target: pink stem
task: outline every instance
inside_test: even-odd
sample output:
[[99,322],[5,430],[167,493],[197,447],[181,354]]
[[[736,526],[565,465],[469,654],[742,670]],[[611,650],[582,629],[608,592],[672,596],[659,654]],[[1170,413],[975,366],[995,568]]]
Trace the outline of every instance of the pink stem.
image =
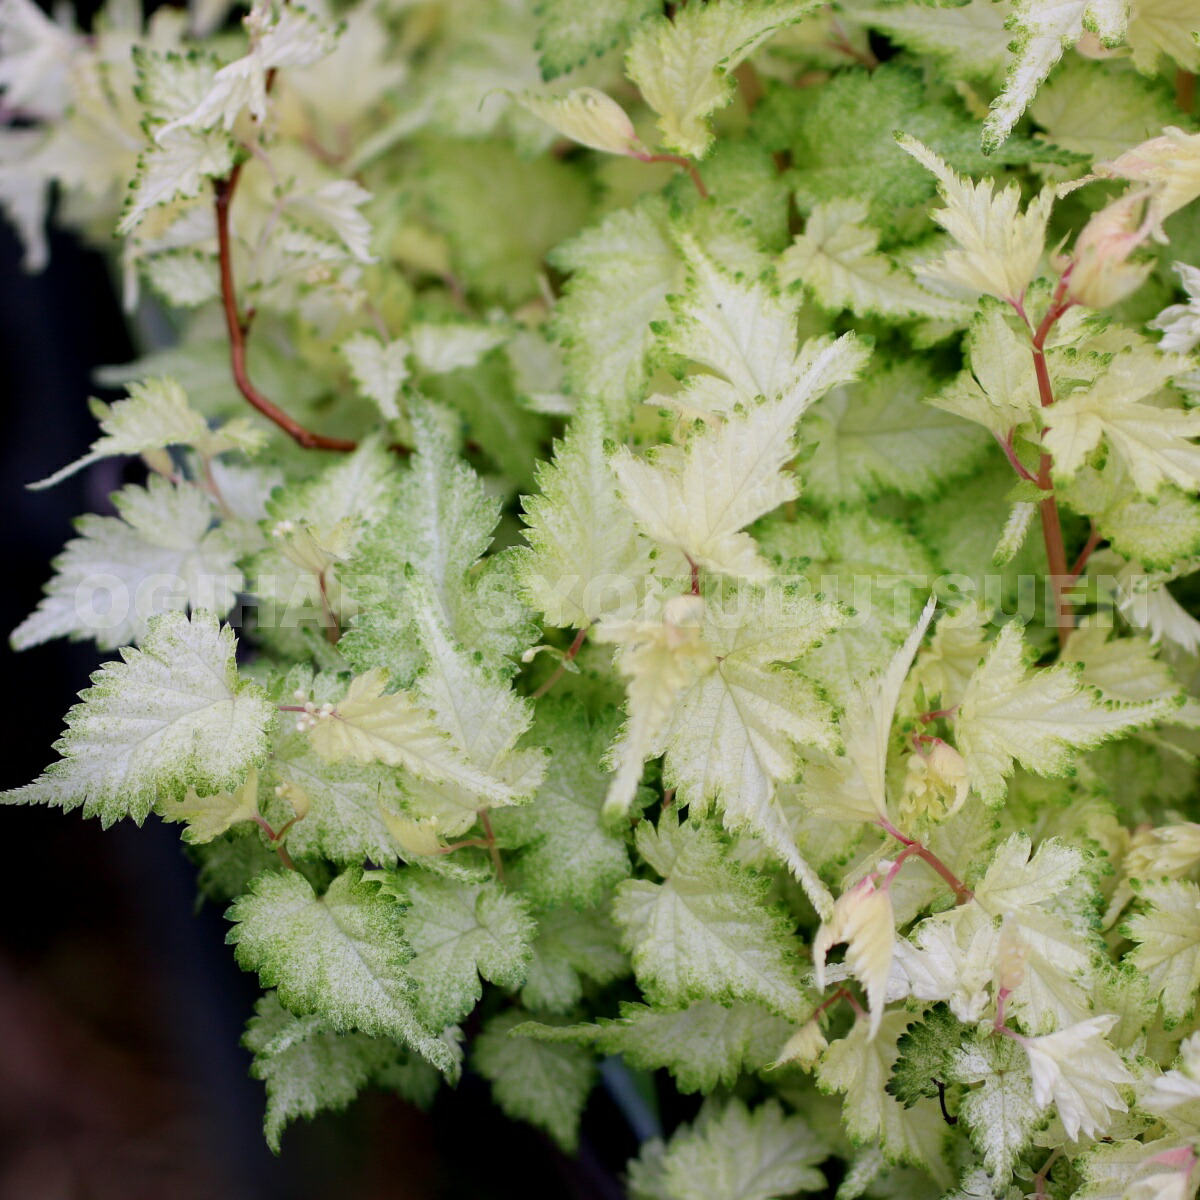
[[973,891],[965,886],[941,859],[921,843],[909,838],[904,835],[884,817],[880,817],[877,822],[888,834],[903,844],[908,851],[920,858],[936,872],[952,889],[959,904],[966,903],[975,897]]
[[588,627],[586,626],[578,631],[570,647],[555,670],[531,695],[531,699],[535,700],[546,694],[555,684],[564,673],[568,664],[578,655],[586,636]]
[[660,153],[656,154],[638,154],[632,155],[640,161],[648,163],[669,163],[684,169],[689,175],[701,198],[708,199],[709,193],[697,168],[688,158],[680,155]]
[[1088,540],[1072,568],[1070,574],[1070,582],[1074,583],[1080,578],[1091,556],[1103,538],[1093,522]]
[[1027,469],[1017,456],[1013,445],[1015,434],[1015,429],[1010,429],[1006,437],[1001,439],[998,434],[994,434],[998,443],[1001,447],[1014,471],[1023,479],[1029,482],[1037,482],[1037,477]]

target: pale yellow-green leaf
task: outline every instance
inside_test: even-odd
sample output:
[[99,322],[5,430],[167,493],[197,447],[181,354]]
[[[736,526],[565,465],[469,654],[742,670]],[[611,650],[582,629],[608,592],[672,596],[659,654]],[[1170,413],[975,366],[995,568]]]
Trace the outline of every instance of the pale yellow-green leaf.
[[643,1158],[631,1164],[630,1180],[636,1197],[651,1172],[661,1172],[663,1190],[657,1194],[670,1200],[770,1200],[803,1192],[817,1192],[825,1187],[825,1176],[813,1166],[829,1154],[829,1146],[799,1115],[786,1115],[778,1100],[768,1100],[752,1112],[736,1097],[719,1104],[714,1100],[706,1103],[694,1125],[682,1127],[673,1134],[665,1149],[658,1142],[647,1142]]
[[397,400],[401,386],[408,377],[409,372],[406,360],[411,348],[406,339],[383,343],[374,335],[360,331],[344,341],[339,348],[361,393],[376,403],[385,419],[394,420],[400,416]]
[[927,604],[916,626],[879,677],[860,684],[841,724],[844,754],[829,757],[805,769],[801,800],[817,814],[834,819],[875,822],[889,817],[886,771],[890,735],[902,688],[933,615],[936,601],[932,598]]
[[169,799],[160,806],[160,813],[165,821],[187,822],[187,828],[183,834],[183,840],[192,844],[202,844],[222,835],[236,824],[253,819],[258,815],[258,769],[251,768],[243,785],[233,792],[222,791],[202,798],[191,788],[183,799]]
[[106,826],[126,816],[141,822],[158,803],[185,795],[189,787],[204,795],[239,788],[249,769],[264,762],[275,710],[257,685],[239,678],[235,658],[236,641],[230,626],[223,626],[210,614],[169,611],[153,619],[142,648],[122,650],[121,660],[105,664],[68,715],[67,729],[55,747],[62,756],[32,784],[1,794],[0,802],[16,804],[43,803],[69,811],[82,805],[85,815],[98,815]]
[[828,908],[831,896],[798,850],[776,796],[777,785],[791,781],[799,768],[798,746],[832,750],[837,743],[828,706],[808,680],[782,664],[802,657],[841,623],[842,615],[831,605],[820,602],[793,586],[769,585],[763,588],[742,587],[731,603],[706,605],[703,637],[711,655],[704,668],[679,692],[661,738],[651,746],[652,753],[665,752],[664,775],[667,785],[675,787],[680,801],[699,814],[716,807],[728,831],[754,834],[792,870],[819,912]]
[[434,725],[429,713],[404,692],[384,694],[388,673],[380,667],[354,678],[344,698],[326,715],[318,715],[308,735],[319,755],[333,763],[347,757],[359,762],[379,762],[403,767],[415,776],[437,782],[453,782],[477,793],[482,798],[501,801],[510,797],[510,790],[464,761],[448,736]]
[[964,4],[951,6],[914,4],[889,4],[855,11],[855,19],[884,32],[896,43],[910,50],[933,55],[944,60],[956,74],[960,72],[967,77],[990,79],[1001,74],[1007,59],[1007,47],[1011,39],[1005,24],[1013,11],[1009,0],[969,0]]
[[832,1043],[823,1056],[817,1072],[821,1090],[845,1093],[843,1118],[850,1137],[860,1143],[880,1142],[887,1162],[923,1167],[948,1185],[950,1178],[941,1153],[948,1132],[935,1101],[925,1100],[908,1109],[885,1089],[898,1054],[897,1040],[914,1018],[903,1010],[885,1013],[879,1031],[873,1037],[869,1021],[858,1019],[847,1036]]
[[798,20],[817,5],[811,0],[713,0],[706,4],[680,7],[671,20],[664,16],[647,19],[636,28],[626,58],[627,72],[650,106],[659,114],[659,126],[668,149],[697,158],[706,152],[713,138],[706,119],[731,99],[733,92],[732,72],[757,47],[779,28]]
[[1176,126],[1166,126],[1160,136],[1152,137],[1129,150],[1110,162],[1098,164],[1095,170],[1101,176],[1125,179],[1135,183],[1153,185],[1146,218],[1158,235],[1165,240],[1160,223],[1200,195],[1200,134],[1190,134]]
[[1040,403],[1036,376],[1027,338],[1017,333],[1009,322],[1001,305],[987,303],[971,323],[967,339],[969,366],[948,387],[929,401],[935,406],[981,425],[1003,441],[1013,430],[1033,422]]
[[551,625],[584,628],[605,615],[641,601],[641,587],[651,567],[648,545],[637,534],[630,511],[620,502],[604,450],[607,421],[600,403],[583,400],[564,440],[557,445],[553,461],[539,469],[540,495],[524,498],[527,550],[519,551],[519,576],[530,599]]
[[1118,45],[1125,34],[1128,6],[1127,0],[1014,0],[1011,26],[1017,34],[1012,44],[1013,55],[1003,92],[993,100],[984,131],[983,148],[988,152],[1002,144],[1034,96],[1038,87],[1058,62],[1065,50],[1078,42],[1086,30],[1095,32],[1106,46]]
[[1176,1024],[1194,1011],[1197,990],[1200,986],[1200,890],[1195,883],[1180,880],[1145,883],[1140,890],[1141,910],[1125,924],[1126,935],[1138,944],[1129,957],[1134,966],[1146,975],[1154,991],[1160,994],[1167,1021]]
[[851,334],[834,341],[813,340],[790,365],[790,381],[782,394],[735,410],[724,420],[694,429],[685,446],[655,446],[643,460],[635,457],[626,446],[619,447],[611,460],[623,499],[645,533],[655,540],[678,549],[703,568],[747,579],[764,578],[769,569],[744,527],[797,495],[795,475],[782,470],[795,453],[795,422],[817,395],[861,369],[866,354]]
[[96,402],[94,409],[104,435],[93,442],[86,455],[48,477],[29,486],[35,489],[50,487],[93,463],[112,456],[141,454],[179,444],[193,444],[209,434],[208,426],[201,414],[193,409],[182,386],[174,380],[164,378],[129,384],[129,397],[110,406]]
[[988,656],[969,683],[955,722],[955,740],[968,765],[973,787],[987,804],[1000,804],[1015,760],[1035,773],[1055,777],[1071,773],[1075,751],[1092,748],[1110,738],[1161,718],[1175,706],[1175,696],[1122,705],[1104,699],[1099,691],[1080,682],[1076,669],[1068,664],[1032,671],[1025,664],[1024,640],[1018,627],[1010,622],[1001,631]]
[[613,916],[624,931],[624,941],[631,954],[639,985],[652,1001],[665,1007],[681,1007],[700,999],[727,1003],[740,1000],[761,1004],[777,1014],[799,1021],[812,1009],[800,985],[799,964],[789,922],[779,910],[765,903],[765,882],[726,856],[720,837],[705,824],[691,819],[680,825],[675,809],[662,814],[657,829],[644,820],[636,832],[638,851],[662,878],[661,884],[641,879],[618,883]]
[[1092,387],[1060,399],[1046,415],[1043,440],[1053,456],[1055,475],[1069,481],[1103,440],[1124,465],[1137,491],[1145,496],[1153,496],[1164,483],[1172,483],[1188,492],[1200,489],[1200,447],[1188,439],[1200,436],[1200,412],[1147,398],[1189,367],[1187,360],[1140,347],[1117,355]]
[[1112,1121],[1112,1113],[1125,1113],[1128,1108],[1117,1087],[1133,1084],[1133,1077],[1118,1054],[1104,1039],[1117,1019],[1111,1015],[1101,1015],[1083,1021],[1052,1034],[1026,1040],[1022,1043],[1029,1057],[1035,1102],[1043,1106],[1053,1103],[1069,1140],[1075,1140],[1081,1134],[1092,1139],[1103,1134]]
[[503,325],[460,321],[429,321],[415,323],[408,330],[406,336],[411,345],[414,363],[422,374],[439,375],[474,366],[489,352],[504,341],[506,332]]
[[1151,1081],[1149,1086],[1139,1095],[1139,1107],[1164,1121],[1173,1133],[1193,1140],[1200,1136],[1200,1035],[1193,1034],[1181,1043],[1177,1066]]
[[1183,71],[1196,72],[1200,67],[1200,14],[1192,0],[1131,0],[1127,40],[1132,52],[1134,64],[1141,72],[1154,73],[1158,70],[1160,55],[1167,55]]
[[619,737],[606,756],[606,763],[616,772],[605,797],[604,811],[611,820],[623,817],[632,805],[645,760],[651,755],[684,687],[713,663],[713,649],[702,639],[703,603],[701,597],[677,596],[666,602],[660,613],[643,612],[628,620],[615,619],[598,625],[595,635],[598,641],[619,644],[615,664],[620,673],[627,677],[627,720]]
[[1175,117],[1170,96],[1133,71],[1117,73],[1109,62],[1072,57],[1061,65],[1040,90],[1029,111],[1033,119],[1045,131],[1041,136],[1057,147],[1086,155],[1089,160],[1110,159],[1158,132]]
[[817,987],[823,990],[825,986],[826,961],[829,950],[839,943],[846,943],[845,964],[851,975],[860,982],[867,996],[871,1036],[879,1032],[895,944],[895,917],[888,886],[878,886],[874,876],[868,876],[840,895],[829,918],[823,921],[813,942],[814,977]]
[[1148,639],[1138,636],[1114,637],[1112,628],[1106,628],[1102,621],[1094,617],[1085,619],[1071,633],[1063,647],[1061,657],[1063,661],[1077,661],[1083,663],[1082,682],[1098,688],[1107,699],[1135,703],[1148,702],[1172,695],[1179,690],[1169,667],[1159,659],[1156,648]]
[[243,108],[260,122],[267,113],[267,75],[280,68],[302,67],[317,62],[331,52],[336,42],[337,32],[300,5],[285,5],[268,0],[258,0],[246,20],[252,41],[247,54],[232,61],[216,73],[206,94],[188,111],[163,125],[155,135],[160,144],[177,129],[203,130],[218,127],[230,130]]
[[985,639],[987,615],[978,604],[972,602],[942,616],[936,624],[930,644],[918,654],[916,665],[909,678],[909,688],[922,687],[926,701],[948,710],[959,704],[974,673],[987,651]]
[[664,349],[705,367],[705,373],[688,376],[680,393],[662,399],[687,417],[716,415],[729,417],[738,404],[747,405],[759,398],[786,397],[783,418],[795,422],[824,391],[856,377],[865,364],[868,349],[851,337],[834,340],[816,338],[798,346],[797,325],[803,298],[798,293],[781,291],[769,276],[752,279],[734,272],[703,250],[695,238],[687,234],[678,240],[687,272],[685,292],[674,304],[675,316],[662,339]]
[[784,402],[778,399],[762,402],[714,427],[697,431],[684,446],[656,446],[641,460],[622,445],[610,460],[622,498],[642,530],[653,540],[678,549],[695,563],[711,571],[747,579],[762,579],[770,572],[746,526],[798,495],[796,477],[783,469],[795,453],[794,434],[784,415]]
[[1029,836],[1015,833],[1000,844],[983,879],[976,885],[972,901],[951,911],[959,947],[991,944],[988,959],[995,967],[1004,940],[1020,955],[1021,968],[1010,982],[1009,1010],[1019,1015],[1026,1031],[1052,1030],[1087,1017],[1098,948],[1081,888],[1086,861],[1080,852],[1055,838],[1043,842],[1033,854]]
[[517,746],[532,722],[533,704],[513,690],[510,678],[502,671],[491,669],[454,639],[432,582],[412,572],[408,584],[416,631],[426,662],[414,685],[414,696],[428,709],[437,727],[448,734],[451,747],[467,769],[466,775],[429,776],[411,791],[408,809],[418,817],[437,816],[447,837],[462,832],[476,822],[476,809],[521,803],[532,798],[545,775],[547,752],[537,745]]
[[632,122],[623,107],[605,93],[593,87],[581,87],[560,96],[542,96],[527,92],[514,97],[518,103],[564,136],[584,146],[611,154],[632,155],[648,153],[641,145]]
[[989,178],[977,184],[953,171],[941,157],[907,134],[899,139],[900,146],[936,176],[945,207],[934,211],[932,216],[956,241],[959,247],[946,253],[939,261],[924,268],[931,277],[1011,301],[1019,301],[1034,278],[1043,252],[1047,223],[1054,198],[1053,188],[1044,189],[1022,213],[1020,187],[1014,182],[997,193],[995,182]]
[[860,199],[844,199],[816,205],[809,214],[804,230],[779,259],[779,275],[784,284],[799,280],[823,306],[835,310],[848,309],[857,315],[903,318],[927,317],[958,322],[970,316],[971,306],[925,290],[909,272],[877,249],[880,233],[866,224],[868,204]]

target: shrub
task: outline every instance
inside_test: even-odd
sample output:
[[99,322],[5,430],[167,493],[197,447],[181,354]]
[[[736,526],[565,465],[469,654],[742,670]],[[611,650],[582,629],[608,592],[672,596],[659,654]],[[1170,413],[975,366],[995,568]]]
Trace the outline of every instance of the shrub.
[[1200,340],[1200,137],[1192,114],[1198,14],[1172,0],[813,4],[812,0],[453,0],[325,6],[258,0],[239,25],[219,0],[138,20],[113,0],[88,37],[8,0],[0,12],[7,108],[0,195],[38,268],[50,188],[66,224],[103,245],[114,226],[127,306],[168,314],[176,336],[104,378],[127,383],[89,453],[38,487],[110,455],[142,456],[148,477],[114,494],[115,516],[85,516],[14,645],[80,637],[121,655],[92,677],[42,778],[3,797],[100,818],[179,822],[206,897],[228,907],[234,954],[267,988],[245,1036],[266,1089],[266,1137],[375,1083],[423,1104],[468,1066],[490,1080],[497,1105],[573,1149],[601,1056],[706,1100],[695,1122],[647,1142],[628,1170],[632,1195],[649,1200],[762,1200],[837,1187],[837,1196],[1190,1197],[1200,1133],[1200,825],[1195,822],[1200,626],[1185,605],[1200,561],[1200,375],[1190,354]]

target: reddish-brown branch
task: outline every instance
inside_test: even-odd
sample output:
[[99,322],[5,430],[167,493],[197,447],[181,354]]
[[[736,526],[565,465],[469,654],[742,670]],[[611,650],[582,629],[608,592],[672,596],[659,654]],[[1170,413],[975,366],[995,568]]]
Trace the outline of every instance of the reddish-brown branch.
[[340,624],[329,597],[327,585],[326,571],[322,570],[318,577],[319,586],[326,622],[325,626],[326,640],[332,645],[336,646],[340,640],[341,632]]
[[886,817],[880,817],[877,822],[887,833],[901,843],[905,848],[904,858],[911,854],[920,858],[938,874],[952,889],[958,903],[965,903],[973,898],[974,894],[939,857],[921,843],[904,835]]
[[487,808],[479,808],[478,815],[484,831],[487,845],[497,880],[502,883],[504,882],[504,874],[502,862],[489,814]]
[[556,668],[551,674],[532,694],[531,699],[535,700],[545,695],[557,682],[566,671],[568,665],[578,654],[586,637],[588,627],[584,626],[577,633],[571,645]]
[[277,835],[268,822],[259,815],[255,815],[254,820],[268,837],[274,849],[285,867],[290,870],[296,870],[295,864],[285,846],[277,840],[283,836],[294,821],[289,822]]
[[1046,1187],[1050,1170],[1063,1153],[1063,1148],[1059,1147],[1053,1150],[1036,1175],[1034,1181],[1033,1200],[1048,1200],[1048,1195]]
[[489,846],[488,840],[481,838],[464,839],[438,848],[434,853],[440,855],[448,854],[462,848],[472,847],[485,848]]
[[1091,556],[1103,538],[1093,522],[1088,539],[1071,569],[1070,576],[1071,584],[1079,580]]
[[[855,999],[849,989],[843,986],[838,988],[817,1007],[810,1016],[807,1023],[818,1020],[823,1013],[841,1000],[854,1003]],[[855,1010],[861,1015],[861,1007]]]
[[[1044,542],[1054,599],[1055,625],[1062,639],[1074,625],[1072,612],[1065,598],[1065,593],[1069,584],[1067,563],[1060,518],[1055,495],[1051,494],[1039,503]],[[1050,473],[1051,459],[1049,453],[1043,453],[1040,462],[1038,480],[1039,487],[1046,491],[1053,491]]]
[[353,451],[357,444],[352,440],[324,436],[315,433],[300,424],[260,392],[249,378],[246,360],[246,324],[239,312],[233,273],[229,210],[241,174],[242,164],[238,163],[226,178],[214,181],[215,205],[221,289],[230,347],[231,366],[235,383],[243,397],[259,412],[273,422],[304,448],[346,452]]
[[936,720],[955,716],[958,709],[958,704],[947,708],[934,710],[928,710],[920,714],[917,719],[923,724],[929,724]]
[[1190,114],[1194,111],[1196,88],[1196,74],[1180,68],[1176,71],[1175,82],[1175,99],[1176,107],[1183,113]]
[[1009,430],[1007,436],[1002,439],[995,433],[996,440],[1001,447],[1014,471],[1024,480],[1031,482],[1036,482],[1036,476],[1027,469],[1017,456],[1014,448],[1015,428]]
[[[1060,517],[1055,496],[1051,494],[1039,503],[1040,515],[1054,601],[1055,625],[1061,641],[1073,626],[1073,614],[1064,596],[1070,582]],[[1046,340],[1058,319],[1073,305],[1066,297],[1069,271],[1060,280],[1044,318],[1032,336],[1031,347],[1041,406],[1048,409],[1055,401],[1044,348]],[[1041,490],[1054,493],[1051,475],[1052,459],[1049,453],[1043,452],[1040,457],[1037,482]]]
[[648,163],[668,163],[676,165],[687,172],[702,199],[709,199],[709,193],[696,165],[689,159],[684,156],[664,153],[655,154],[638,154],[634,156],[641,161]]

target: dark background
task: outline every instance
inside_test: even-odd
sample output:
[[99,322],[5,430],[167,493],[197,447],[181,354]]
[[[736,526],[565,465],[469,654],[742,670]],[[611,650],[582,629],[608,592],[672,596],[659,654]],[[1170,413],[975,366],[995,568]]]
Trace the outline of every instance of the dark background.
[[[7,893],[0,929],[0,1200],[422,1200],[429,1198],[616,1200],[622,1163],[637,1149],[627,1124],[601,1087],[588,1106],[581,1155],[570,1161],[529,1127],[509,1122],[492,1107],[486,1083],[470,1073],[426,1115],[390,1095],[367,1093],[348,1112],[297,1123],[284,1136],[282,1157],[272,1157],[261,1136],[263,1086],[246,1074],[250,1058],[238,1042],[259,990],[256,979],[239,971],[224,943],[226,921],[209,905],[197,910],[193,871],[175,831],[152,818],[140,830],[127,821],[103,832],[98,821],[43,808],[0,807]],[[1,722],[0,789],[29,783],[51,760],[66,712],[101,660],[91,643],[55,642],[15,655],[6,636],[37,604],[53,558],[72,534],[71,519],[84,512],[112,512],[106,497],[135,473],[137,464],[103,463],[45,492],[23,487],[81,455],[98,432],[85,402],[90,394],[112,399],[91,382],[95,367],[135,356],[103,258],[65,235],[54,236],[49,269],[37,276],[22,273],[15,237],[0,221],[0,478],[5,585],[0,591],[0,645],[7,710]]]

